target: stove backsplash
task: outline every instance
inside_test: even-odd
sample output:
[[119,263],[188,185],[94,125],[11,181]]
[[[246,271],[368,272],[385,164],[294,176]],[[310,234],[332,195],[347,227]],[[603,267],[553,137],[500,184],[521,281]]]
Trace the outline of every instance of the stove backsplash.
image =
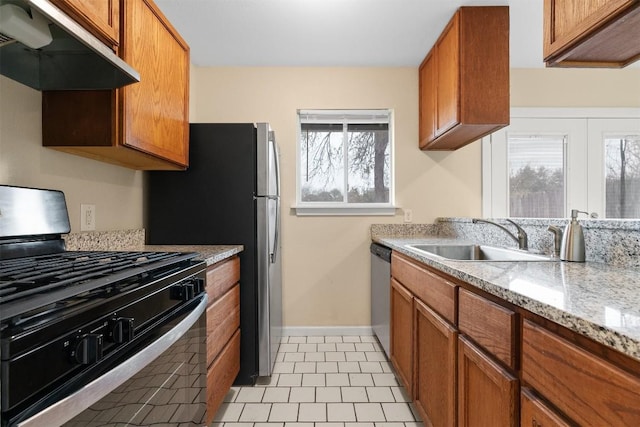
[[102,251],[135,250],[142,250],[145,243],[145,229],[134,229],[130,230],[107,231],[72,233],[64,236],[66,250],[75,251],[91,251],[95,250]]
[[[580,220],[584,232],[586,251],[586,260],[624,267],[640,267],[640,220]],[[370,227],[372,236],[420,237],[424,236],[453,237],[462,238],[483,244],[516,247],[514,241],[503,232],[490,224],[473,224],[470,218],[439,218],[432,224],[375,224]],[[539,251],[549,254],[553,252],[553,234],[546,230],[550,224],[564,229],[570,219],[541,219],[515,218],[514,220],[526,231],[530,250]],[[501,219],[497,217],[494,221],[503,224],[510,229],[515,228]]]

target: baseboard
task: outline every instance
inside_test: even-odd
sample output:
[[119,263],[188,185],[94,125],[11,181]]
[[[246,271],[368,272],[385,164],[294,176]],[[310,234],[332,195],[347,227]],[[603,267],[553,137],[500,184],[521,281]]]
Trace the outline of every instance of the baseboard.
[[309,327],[283,327],[282,332],[282,336],[352,336],[361,335],[359,336],[373,335],[373,330],[371,326],[313,326]]

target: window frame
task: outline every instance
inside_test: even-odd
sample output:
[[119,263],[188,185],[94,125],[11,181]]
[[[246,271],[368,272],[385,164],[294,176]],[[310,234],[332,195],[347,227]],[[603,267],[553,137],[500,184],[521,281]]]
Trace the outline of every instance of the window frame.
[[[396,214],[395,195],[395,163],[393,109],[301,109],[297,111],[296,150],[296,202],[293,208],[298,216],[391,216]],[[383,112],[387,115],[389,140],[389,202],[383,203],[351,203],[347,201],[337,202],[310,202],[301,200],[302,181],[301,183],[302,153],[301,143],[303,116],[318,116],[312,122],[329,124],[342,123],[350,118],[355,121],[359,117],[378,115]],[[384,123],[372,119],[371,123]],[[345,159],[349,156],[345,154]]]
[[[604,204],[604,194],[600,195],[598,191],[604,191],[598,174],[604,175],[604,148],[592,141],[602,142],[594,137],[599,133],[593,131],[599,120],[632,119],[640,119],[640,108],[554,108],[516,107],[511,109],[511,124],[517,124],[519,119],[539,119],[565,121],[569,124],[571,120],[581,121],[581,128],[568,136],[566,152],[566,208],[565,218],[571,209],[578,209],[598,213],[603,219],[606,211]],[[493,169],[492,160],[496,161],[496,153],[505,159],[504,171],[507,167],[506,147],[501,147],[493,143],[500,138],[507,140],[506,133],[510,131],[511,125],[481,139],[482,161],[481,159],[482,187],[482,212],[484,217],[509,217],[508,191],[503,191],[508,182],[498,168]],[[569,128],[576,130],[574,121]],[[513,134],[523,134],[520,130]],[[539,134],[549,132],[535,132]]]

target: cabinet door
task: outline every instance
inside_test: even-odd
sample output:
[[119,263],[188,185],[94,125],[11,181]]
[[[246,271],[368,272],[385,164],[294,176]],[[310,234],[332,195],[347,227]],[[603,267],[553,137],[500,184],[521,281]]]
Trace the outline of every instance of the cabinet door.
[[544,0],[544,59],[547,65],[583,66],[600,67],[620,67],[637,60],[640,53],[640,45],[636,42],[640,36],[640,5],[637,0]]
[[426,425],[441,426],[456,426],[455,398],[456,382],[457,338],[458,334],[456,329],[419,300],[415,299],[415,357],[415,374],[414,399],[417,409]]
[[391,283],[391,360],[409,395],[413,397],[412,383],[413,385],[413,295],[398,282],[392,278]]
[[458,409],[459,425],[466,427],[486,426],[497,427],[517,426],[519,422],[517,415],[518,391],[518,380],[462,335],[459,339],[458,396]]
[[522,342],[522,380],[551,402],[554,406],[581,425],[595,425],[640,426],[640,378],[577,346],[573,343],[526,319],[523,323]]
[[240,369],[240,331],[238,329],[216,358],[207,371],[207,413],[206,417],[207,421],[206,425],[210,425],[215,415],[223,401],[225,396],[231,387]]
[[459,105],[460,101],[459,72],[459,64],[460,60],[459,53],[459,14],[456,14],[450,23],[449,27],[445,29],[441,38],[436,47],[436,79],[437,83],[436,120],[436,135],[440,135],[459,123]]
[[555,411],[550,408],[529,389],[523,388],[521,392],[521,426],[532,427],[569,427],[573,425],[564,420],[562,416],[558,415]]
[[97,37],[103,39],[103,41],[113,46],[119,45],[119,37],[120,5],[120,0],[52,0],[53,3],[68,14],[85,28]]
[[436,130],[436,62],[436,58],[432,51],[425,59],[421,65],[419,71],[419,112],[420,116],[419,123],[419,135],[420,147],[426,146],[428,142],[435,138]]
[[189,47],[151,0],[132,0],[125,2],[125,16],[123,32],[123,59],[140,72],[140,82],[122,88],[122,144],[168,160],[182,166],[188,166],[188,139]]

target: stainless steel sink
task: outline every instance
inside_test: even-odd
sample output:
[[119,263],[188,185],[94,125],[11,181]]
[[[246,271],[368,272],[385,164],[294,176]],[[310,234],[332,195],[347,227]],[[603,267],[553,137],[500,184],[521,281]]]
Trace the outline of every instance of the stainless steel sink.
[[516,249],[510,249],[483,245],[467,244],[415,244],[413,245],[405,245],[410,249],[428,253],[437,257],[453,260],[470,261],[554,261],[551,257],[544,255],[532,253]]

